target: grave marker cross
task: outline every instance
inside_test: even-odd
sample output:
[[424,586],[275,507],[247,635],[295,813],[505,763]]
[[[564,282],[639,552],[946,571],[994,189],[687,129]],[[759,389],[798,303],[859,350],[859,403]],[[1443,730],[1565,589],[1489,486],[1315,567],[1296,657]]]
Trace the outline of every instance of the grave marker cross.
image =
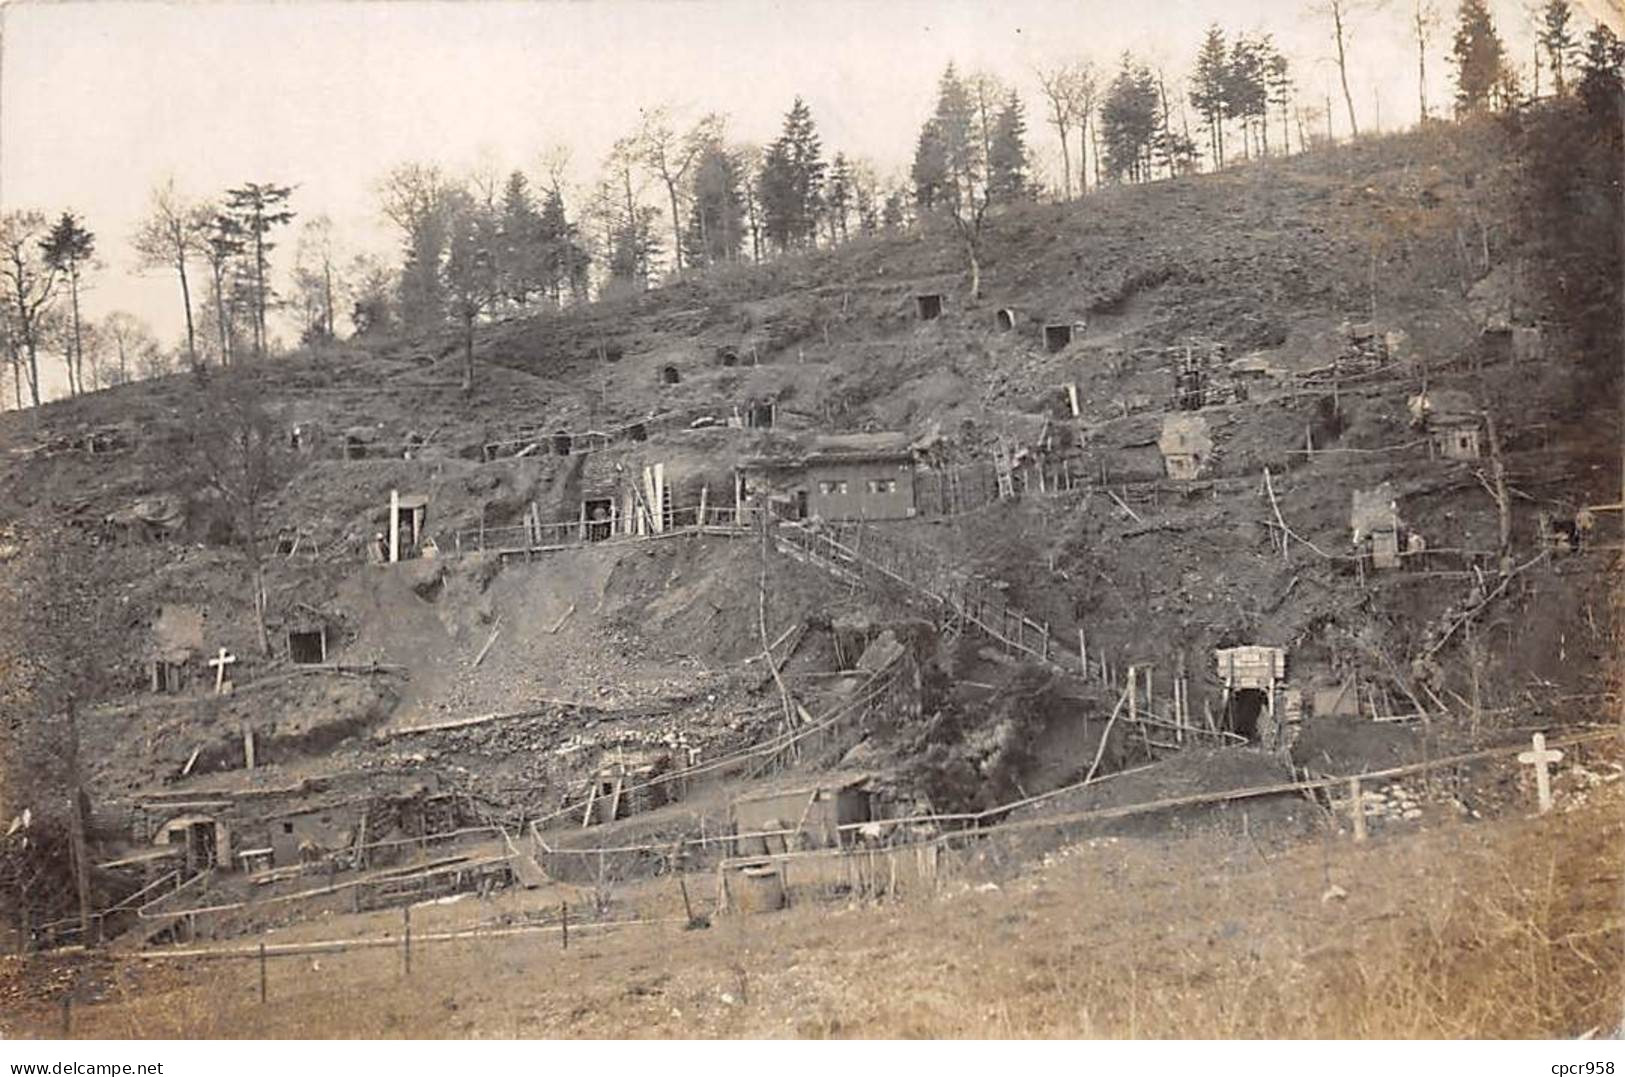
[[1550,783],[1549,766],[1563,760],[1563,751],[1546,748],[1544,733],[1536,732],[1532,738],[1532,749],[1519,754],[1518,759],[1520,763],[1533,766],[1535,770],[1539,814],[1546,814],[1552,809],[1553,803]]
[[236,657],[230,654],[226,648],[222,647],[219,651],[217,657],[208,660],[207,664],[216,668],[216,694],[222,694],[224,690],[224,681],[226,666],[237,661]]

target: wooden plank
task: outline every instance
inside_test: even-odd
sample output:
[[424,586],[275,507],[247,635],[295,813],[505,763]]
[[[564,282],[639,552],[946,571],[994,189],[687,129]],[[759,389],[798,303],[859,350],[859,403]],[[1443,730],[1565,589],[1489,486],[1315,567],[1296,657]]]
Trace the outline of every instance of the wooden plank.
[[500,633],[501,625],[500,621],[494,626],[490,636],[473,661],[472,667],[477,668],[484,659],[496,641]]

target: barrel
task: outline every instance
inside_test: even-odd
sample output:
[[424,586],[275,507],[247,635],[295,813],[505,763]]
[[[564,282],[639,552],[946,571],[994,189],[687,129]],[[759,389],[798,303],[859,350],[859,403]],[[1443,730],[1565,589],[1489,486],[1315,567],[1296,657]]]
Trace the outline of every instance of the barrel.
[[738,908],[742,912],[764,912],[777,910],[786,906],[785,891],[780,867],[773,864],[758,864],[741,867],[736,879],[736,895]]

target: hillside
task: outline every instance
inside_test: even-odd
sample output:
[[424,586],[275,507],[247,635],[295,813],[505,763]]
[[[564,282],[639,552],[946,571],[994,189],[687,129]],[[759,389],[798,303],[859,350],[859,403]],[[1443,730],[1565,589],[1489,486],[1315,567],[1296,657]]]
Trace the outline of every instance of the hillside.
[[[996,811],[1108,772],[1150,766],[1146,798],[1409,764],[1595,723],[1616,704],[1617,607],[1604,588],[1617,559],[1617,517],[1606,514],[1570,548],[1553,535],[1620,497],[1618,372],[1556,295],[1551,245],[1514,223],[1528,178],[1506,130],[1441,126],[1308,155],[1005,211],[987,225],[982,297],[972,299],[954,236],[932,228],[681,278],[653,292],[484,327],[474,392],[462,396],[454,339],[366,341],[231,370],[120,387],[0,421],[0,575],[15,671],[34,640],[64,640],[60,665],[6,686],[9,702],[75,699],[102,903],[113,905],[147,880],[127,873],[166,814],[205,810],[230,819],[239,854],[318,813],[294,864],[255,882],[223,873],[199,902],[297,899],[306,870],[368,884],[367,842],[408,843],[480,833],[467,857],[505,859],[529,822],[541,849],[591,848],[595,802],[613,795],[602,837],[615,847],[713,841],[741,793],[859,778],[888,818]],[[888,431],[907,446],[910,510],[893,521],[750,523],[737,492],[829,435],[872,435],[844,459],[871,461]],[[273,420],[288,472],[261,515],[269,653],[259,646],[250,572],[223,504],[200,483],[194,432],[222,383],[244,384]],[[415,558],[371,564],[394,491],[427,505]],[[620,819],[621,783],[643,752],[696,777]],[[1223,682],[1227,648],[1279,649],[1283,666],[1256,700]],[[186,690],[153,692],[151,661],[178,648]],[[1166,446],[1178,419],[1205,446],[1184,476]],[[957,598],[986,595],[1017,624],[1013,641]],[[1441,449],[1452,406],[1468,415],[1472,452]],[[203,928],[226,934],[295,919],[262,912]],[[1200,367],[1204,397],[1182,408],[1175,378]],[[671,868],[650,852],[616,864],[629,877]],[[294,636],[321,633],[321,662],[296,660]],[[222,647],[233,657],[222,693],[205,661]],[[1390,535],[1399,569],[1379,565],[1372,531]],[[914,297],[941,294],[942,317],[922,321]],[[28,602],[73,577],[75,601]],[[1280,816],[1283,835],[1314,834],[1316,822]],[[1353,519],[1361,495],[1377,506],[1378,526]],[[1044,327],[1070,326],[1071,342],[1050,349]],[[433,826],[426,802],[451,805]]]

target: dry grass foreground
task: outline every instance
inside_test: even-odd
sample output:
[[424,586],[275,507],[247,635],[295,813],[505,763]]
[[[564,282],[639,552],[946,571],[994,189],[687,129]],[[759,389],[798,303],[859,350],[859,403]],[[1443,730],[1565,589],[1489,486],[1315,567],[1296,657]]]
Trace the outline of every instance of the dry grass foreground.
[[[723,917],[708,930],[684,931],[677,923],[574,936],[566,952],[553,934],[418,946],[407,978],[398,948],[270,960],[267,1004],[258,1003],[258,966],[243,960],[118,967],[95,1003],[73,1009],[73,1034],[88,1037],[1163,1037],[1374,1038],[1564,1037],[1615,1031],[1622,1014],[1621,786],[1612,783],[1579,808],[1545,817],[1453,824],[1356,845],[1344,837],[1276,844],[1246,833],[1235,807],[1179,838],[1096,837],[1066,846],[1019,875],[1000,867],[997,846],[984,845],[934,897],[874,906],[805,903],[778,913]],[[59,1035],[60,1008],[43,1003],[6,1021],[12,1034]]]

